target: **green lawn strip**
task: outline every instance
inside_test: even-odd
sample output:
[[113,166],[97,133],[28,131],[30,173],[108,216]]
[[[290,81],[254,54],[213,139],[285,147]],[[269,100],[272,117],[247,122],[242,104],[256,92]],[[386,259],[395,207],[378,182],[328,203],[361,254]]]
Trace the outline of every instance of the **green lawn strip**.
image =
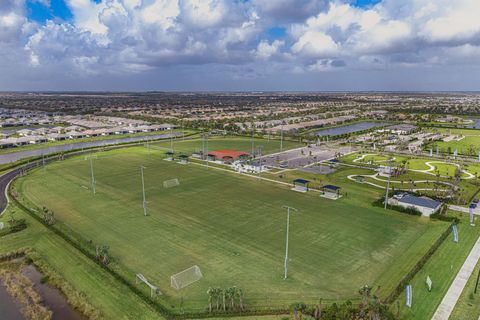
[[[54,163],[23,178],[18,186],[20,193],[40,207],[45,205],[54,211],[60,221],[96,244],[109,244],[114,260],[128,271],[142,273],[165,292],[162,301],[177,308],[182,304],[186,310],[205,310],[207,297],[205,293],[209,286],[238,286],[244,289],[247,305],[260,308],[268,306],[288,307],[291,302],[300,299],[313,304],[321,297],[329,301],[337,301],[355,297],[357,289],[366,283],[381,285],[376,279],[413,245],[414,251],[426,252],[431,244],[416,241],[434,227],[431,222],[399,213],[385,214],[383,210],[369,206],[379,193],[351,183],[343,176],[332,176],[332,180],[346,186],[349,195],[337,201],[322,199],[316,194],[300,194],[283,187],[248,177],[190,165],[185,166],[161,160],[161,152],[152,151],[150,157],[146,148],[137,147],[100,153],[94,163],[98,192],[95,198],[83,186],[89,186],[90,172],[89,164],[81,156]],[[287,203],[299,209],[301,213],[292,218],[290,278],[286,281],[282,280],[283,266],[285,215],[281,207]],[[204,274],[204,279],[179,292],[169,287],[169,276],[197,263]],[[140,165],[146,165],[146,190],[151,216],[143,217],[140,183]],[[162,181],[175,177],[180,179],[180,187],[163,189]]]
[[[40,223],[19,209],[14,209],[16,218],[25,218],[28,224],[28,228],[20,232],[1,237],[0,250],[0,255],[23,248],[33,248],[47,264],[65,279],[76,291],[84,293],[93,306],[97,308],[106,319],[161,319],[163,318],[141,299],[97,265],[58,236],[49,231]],[[11,211],[15,207],[10,205],[7,210]],[[11,214],[7,211],[6,218]]]
[[450,317],[451,320],[478,320],[480,316],[480,284],[475,294],[475,286],[477,282],[477,277],[480,270],[480,261],[476,266],[465,287]]
[[[470,251],[480,234],[480,227],[470,227],[467,217],[463,217],[458,227],[459,237],[459,243],[453,243],[453,235],[449,235],[445,241],[424,266],[416,275],[410,283],[413,289],[413,304],[411,309],[405,306],[405,292],[404,290],[396,302],[392,304],[392,310],[396,311],[398,302],[400,306],[401,319],[430,319],[446,293],[457,273],[463,264]],[[433,287],[431,292],[429,292],[425,282],[428,275],[433,280]]]

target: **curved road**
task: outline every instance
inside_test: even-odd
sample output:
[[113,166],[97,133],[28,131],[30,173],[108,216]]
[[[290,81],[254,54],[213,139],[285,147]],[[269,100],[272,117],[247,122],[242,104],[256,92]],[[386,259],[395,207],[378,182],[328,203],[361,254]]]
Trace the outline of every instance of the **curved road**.
[[17,175],[18,175],[21,169],[19,168],[11,171],[5,174],[0,177],[0,215],[2,214],[5,209],[7,205],[6,190],[8,185],[13,178]]

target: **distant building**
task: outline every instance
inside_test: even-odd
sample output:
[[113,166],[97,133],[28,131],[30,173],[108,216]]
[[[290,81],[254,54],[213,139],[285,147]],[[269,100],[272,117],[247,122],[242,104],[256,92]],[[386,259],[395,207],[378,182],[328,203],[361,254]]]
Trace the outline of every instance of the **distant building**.
[[406,124],[399,124],[390,126],[377,130],[379,132],[389,132],[394,134],[403,135],[408,135],[413,133],[418,130],[418,127],[414,125]]
[[419,197],[405,193],[398,193],[388,200],[388,203],[392,205],[397,205],[401,206],[405,208],[414,208],[421,212],[423,216],[429,216],[435,213],[440,210],[442,203],[438,201],[431,199],[427,197]]
[[266,170],[266,166],[257,161],[250,162],[237,160],[239,161],[233,161],[232,167],[236,171],[240,173],[260,173]]

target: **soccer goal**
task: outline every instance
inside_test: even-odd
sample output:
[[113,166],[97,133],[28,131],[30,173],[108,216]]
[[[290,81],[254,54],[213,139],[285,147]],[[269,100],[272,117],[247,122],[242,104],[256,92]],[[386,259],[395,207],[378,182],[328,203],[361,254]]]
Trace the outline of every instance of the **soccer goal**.
[[146,277],[141,274],[136,274],[135,279],[135,284],[137,284],[141,282],[145,283],[150,289],[151,291],[151,297],[153,297],[156,295],[160,295],[162,294],[160,290],[155,286],[148,281]]
[[169,188],[173,187],[178,186],[180,185],[179,181],[176,177],[175,179],[165,180],[163,183],[164,188]]
[[171,286],[176,289],[179,290],[199,280],[203,277],[202,273],[200,269],[197,265],[195,265],[191,267],[178,273],[171,276]]

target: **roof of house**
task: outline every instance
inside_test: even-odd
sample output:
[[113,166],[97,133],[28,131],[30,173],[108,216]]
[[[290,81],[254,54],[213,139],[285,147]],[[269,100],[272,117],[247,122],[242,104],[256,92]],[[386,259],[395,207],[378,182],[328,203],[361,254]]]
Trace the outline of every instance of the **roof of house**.
[[440,204],[441,206],[441,202],[431,199],[423,197],[418,197],[411,195],[406,194],[408,195],[404,195],[401,199],[397,200],[402,203],[418,206],[426,207],[432,209],[436,209]]

